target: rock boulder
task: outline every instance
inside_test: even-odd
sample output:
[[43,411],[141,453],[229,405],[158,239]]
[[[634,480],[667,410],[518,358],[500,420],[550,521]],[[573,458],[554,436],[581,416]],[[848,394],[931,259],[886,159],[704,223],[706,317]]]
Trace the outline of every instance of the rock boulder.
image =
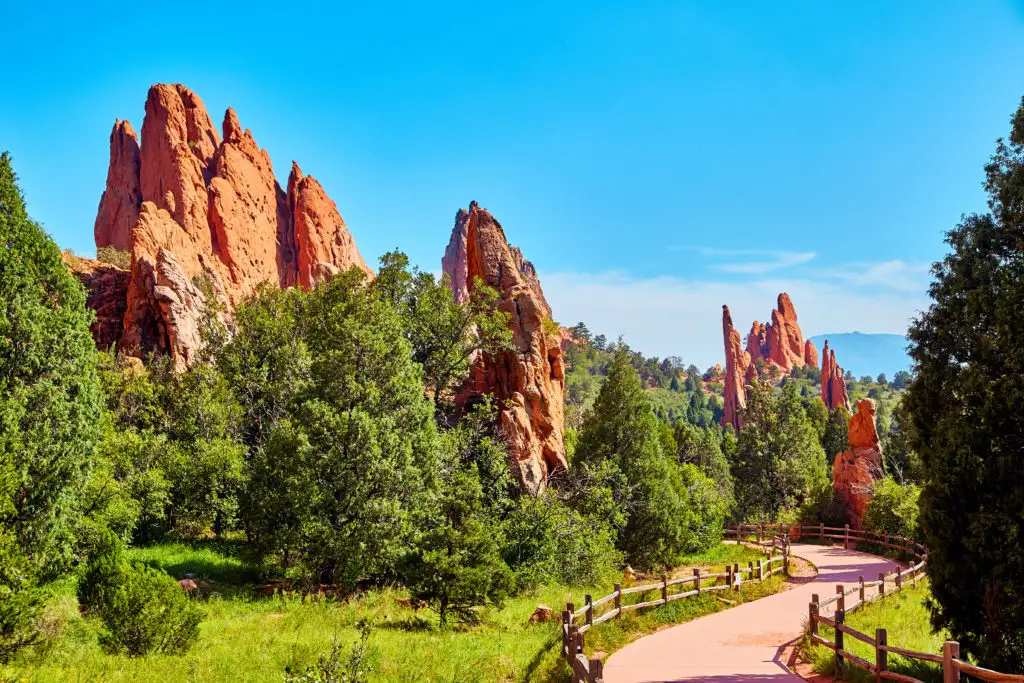
[[861,399],[856,404],[857,411],[851,417],[849,423],[849,450],[837,456],[834,462],[833,485],[837,497],[843,502],[847,517],[852,528],[860,528],[862,520],[872,496],[872,488],[875,482],[883,476],[883,465],[882,454],[875,425],[875,403],[870,399]]

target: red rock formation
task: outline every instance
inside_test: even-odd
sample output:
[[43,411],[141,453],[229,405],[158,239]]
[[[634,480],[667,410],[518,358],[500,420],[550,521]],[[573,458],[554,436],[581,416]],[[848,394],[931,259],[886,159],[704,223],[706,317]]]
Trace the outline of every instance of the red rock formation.
[[335,272],[356,266],[372,277],[333,201],[314,178],[302,174],[294,163],[287,195],[277,182],[269,155],[257,145],[250,131],[243,129],[235,112],[229,108],[223,120],[223,143],[199,97],[182,85],[154,85],[148,93],[140,150],[128,122],[115,123],[107,185],[96,220],[97,246],[115,246],[132,250],[132,269],[125,297],[122,347],[137,353],[170,353],[178,366],[189,363],[200,345],[199,330],[206,298],[198,283],[207,282],[212,293],[228,312],[264,282],[308,288]]
[[142,199],[140,184],[140,147],[134,130],[128,121],[116,120],[110,136],[110,158],[106,186],[101,198],[94,226],[94,239],[97,247],[111,247],[124,251],[130,249],[130,232],[137,219]]
[[771,313],[771,322],[766,325],[755,320],[747,337],[746,348],[752,362],[762,359],[769,363],[777,364],[784,372],[790,371],[793,367],[802,366],[806,363],[804,342],[794,307],[788,294],[782,293],[778,295],[777,306]]
[[819,367],[818,356],[818,351],[816,347],[810,339],[807,339],[804,347],[804,363],[816,369]]
[[883,476],[882,455],[875,423],[875,404],[870,398],[857,401],[857,412],[849,419],[849,441],[850,449],[837,456],[834,462],[833,484],[837,497],[843,502],[851,527],[860,529],[862,520],[872,496],[872,488],[875,482]]
[[294,237],[298,268],[297,283],[304,288],[310,288],[326,275],[355,265],[372,277],[374,273],[364,262],[334,202],[328,196],[320,184],[312,176],[303,176],[297,164],[293,164],[288,183],[288,203],[293,217]]
[[723,332],[726,360],[724,392],[724,414],[722,420],[722,425],[731,425],[737,432],[742,425],[741,412],[746,407],[746,386],[749,380],[748,373],[753,367],[750,354],[744,351],[739,333],[735,330],[728,306],[723,305]]
[[64,260],[72,271],[81,281],[87,292],[87,305],[96,313],[96,319],[91,326],[91,331],[98,348],[108,350],[119,344],[121,339],[127,292],[130,279],[130,273],[115,266],[91,259],[65,255]]
[[822,352],[821,375],[821,397],[827,408],[832,410],[841,405],[850,410],[849,398],[842,368],[836,363],[834,350],[830,350],[827,339]]
[[576,337],[571,329],[559,326],[558,330],[558,334],[561,350],[562,348],[563,353],[568,351],[572,346],[585,346],[586,342]]
[[545,300],[533,266],[522,258],[521,252],[509,246],[502,227],[488,212],[472,202],[468,211],[460,210],[441,265],[456,296],[460,297],[460,284],[465,283],[465,297],[471,291],[477,278],[500,293],[499,309],[509,313],[514,349],[491,356],[483,354],[474,359],[469,380],[456,399],[463,406],[480,400],[484,395],[493,394],[499,409],[499,424],[510,444],[515,475],[526,490],[541,491],[551,470],[567,467],[564,442],[563,392],[565,377],[560,337],[547,331],[550,320],[550,308]]

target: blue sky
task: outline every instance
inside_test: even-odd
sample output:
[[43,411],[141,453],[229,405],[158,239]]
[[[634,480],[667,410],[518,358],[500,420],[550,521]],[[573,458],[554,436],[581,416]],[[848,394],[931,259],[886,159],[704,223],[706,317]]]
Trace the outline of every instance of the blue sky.
[[426,269],[437,270],[456,210],[474,199],[491,210],[538,268],[557,319],[616,336],[651,354],[676,354],[704,366],[721,359],[720,305],[728,302],[744,334],[752,318],[765,319],[779,290],[790,290],[805,332],[901,332],[912,313],[926,304],[927,266],[943,253],[942,235],[965,213],[984,209],[981,168],[1024,93],[1024,2],[606,2],[250,4],[202,7],[192,4],[19,3],[4,9],[0,35],[10,58],[0,76],[0,149],[10,149],[31,209],[61,246],[91,253],[93,220],[105,177],[110,129],[115,118],[127,118],[140,130],[146,90],[154,82],[183,82],[202,96],[217,123],[229,104],[271,156],[282,181],[293,159],[321,181],[338,205],[368,262],[397,245]]

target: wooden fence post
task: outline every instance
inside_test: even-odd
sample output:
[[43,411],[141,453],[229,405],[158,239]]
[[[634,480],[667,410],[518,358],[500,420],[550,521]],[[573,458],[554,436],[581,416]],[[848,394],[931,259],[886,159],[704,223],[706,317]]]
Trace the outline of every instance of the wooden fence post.
[[879,596],[885,596],[885,573],[880,571],[879,576],[880,585],[879,588]]
[[693,571],[695,588],[699,597],[701,590],[701,585],[700,568],[694,568]]
[[569,629],[569,657],[571,663],[575,658],[577,653],[581,649],[578,644],[579,640],[578,626],[570,624]]
[[598,683],[603,681],[603,664],[602,659],[594,658],[589,660],[589,670],[588,683]]
[[897,593],[902,587],[902,566],[898,564],[896,571],[895,584]]
[[759,545],[762,542],[763,532],[763,522],[760,522],[758,528],[758,532],[757,539]]
[[860,585],[859,592],[859,600],[862,604],[864,602],[866,597],[865,589],[865,585],[864,577],[860,575],[859,580]]
[[844,659],[841,653],[844,647],[843,631],[838,627],[844,624],[845,612],[843,608],[843,599],[841,598],[839,602],[839,607],[834,615],[834,619],[836,626],[834,638],[836,648],[835,653],[835,667],[838,674],[844,673]]
[[667,574],[663,572],[661,576],[662,582],[661,595],[662,593],[662,602],[667,605],[668,601],[668,578]]
[[844,549],[849,549],[849,524],[846,524],[844,534]]
[[784,573],[788,575],[789,569],[789,549],[787,544],[783,549],[783,565]]
[[571,651],[569,637],[571,614],[568,610],[562,611],[562,619],[563,627],[562,631],[563,653],[567,660],[567,661],[571,661]]
[[733,586],[733,581],[731,569],[730,565],[725,565],[726,581],[731,591],[732,584]]
[[945,641],[943,645],[943,657],[944,661],[943,665],[944,683],[955,683],[960,680],[960,672],[953,662],[954,659],[959,659],[959,643],[956,641]]
[[818,635],[818,624],[815,618],[819,615],[819,598],[818,594],[813,594],[811,597],[811,601],[809,604],[809,621],[811,634]]
[[739,591],[742,583],[742,577],[739,571],[739,567],[738,563],[734,563],[732,571],[733,573],[733,581],[735,590]]
[[759,559],[758,562],[757,573],[757,577],[759,582],[763,580],[764,576],[763,559]]
[[881,648],[887,645],[887,632],[885,628],[876,629],[876,634],[875,638],[876,642],[876,682],[879,683],[883,680],[883,672],[887,671],[887,651]]
[[585,601],[587,605],[587,609],[585,617],[586,623],[589,627],[593,625],[593,613],[592,594],[585,594]]
[[621,584],[615,582],[614,587],[615,596],[614,601],[614,608],[617,610],[616,619],[621,619]]
[[569,613],[569,620],[570,626],[574,622],[574,618],[575,606],[571,601],[566,604],[566,608]]
[[824,523],[820,521],[819,526],[819,539],[820,537],[823,541],[825,536],[824,529]]

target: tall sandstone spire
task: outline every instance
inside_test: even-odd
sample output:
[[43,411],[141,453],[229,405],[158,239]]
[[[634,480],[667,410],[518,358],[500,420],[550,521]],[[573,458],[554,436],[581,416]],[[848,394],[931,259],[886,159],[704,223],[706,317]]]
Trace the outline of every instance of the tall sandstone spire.
[[731,425],[737,432],[742,427],[741,412],[746,406],[746,385],[749,379],[748,371],[752,366],[750,354],[744,350],[739,332],[734,328],[731,314],[727,305],[723,305],[723,333],[726,361],[724,387],[724,414],[722,420],[722,425]]
[[499,411],[499,426],[510,445],[514,472],[523,488],[532,491],[543,490],[549,474],[555,469],[567,467],[564,440],[563,394],[565,378],[560,336],[549,329],[551,310],[545,299],[533,265],[524,259],[520,250],[509,245],[502,227],[489,212],[472,201],[468,211],[460,209],[441,265],[458,302],[465,302],[478,278],[499,293],[499,309],[509,314],[513,349],[494,354],[480,354],[473,358],[469,379],[456,398],[457,404],[464,407],[480,400],[487,394],[494,395]]
[[827,340],[822,351],[821,376],[821,397],[823,402],[830,411],[841,405],[849,411],[850,407],[849,397],[844,377],[843,369],[836,362],[834,349],[830,349]]
[[[277,182],[268,153],[259,147],[250,131],[242,127],[234,109],[228,109],[218,134],[201,99],[184,85],[152,85],[147,96],[140,149],[129,123],[118,121],[111,136],[111,163],[95,226],[97,245],[131,249],[131,270],[123,292],[107,288],[97,307],[98,315],[113,315],[123,309],[121,346],[130,352],[170,354],[179,367],[189,363],[200,346],[199,329],[207,295],[197,283],[206,282],[218,302],[229,312],[262,283],[309,288],[322,279],[353,266],[373,276],[372,270],[365,264],[337,208],[317,181],[293,167],[287,194]],[[125,306],[114,306],[106,299],[123,297]],[[105,321],[100,327],[108,331],[116,321]],[[95,281],[82,272],[82,282]]]
[[122,251],[130,249],[130,233],[138,217],[142,198],[140,183],[140,148],[136,134],[130,123],[119,119],[115,123],[110,136],[110,157],[105,191],[103,192],[94,226],[94,238],[97,247],[111,247]]

